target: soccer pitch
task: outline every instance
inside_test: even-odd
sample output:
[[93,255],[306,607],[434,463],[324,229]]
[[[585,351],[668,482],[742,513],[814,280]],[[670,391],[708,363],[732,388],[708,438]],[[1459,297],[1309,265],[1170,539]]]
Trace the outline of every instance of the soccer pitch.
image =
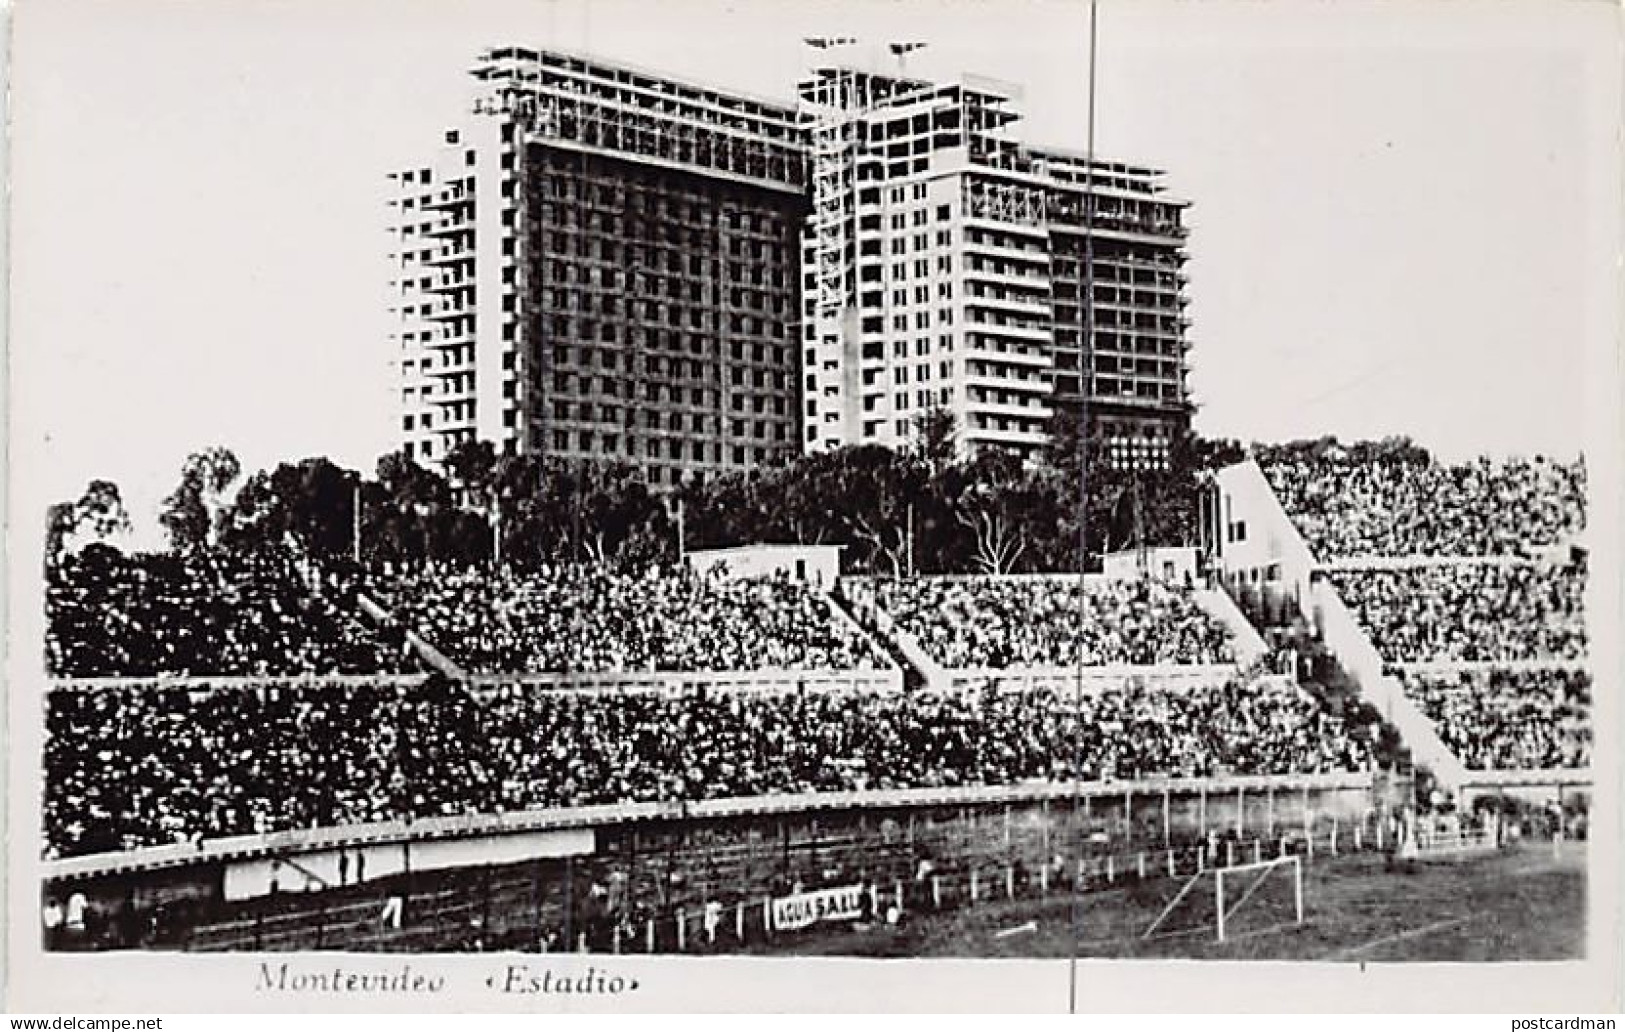
[[[1296,926],[1278,904],[1262,899],[1254,913],[1238,912],[1226,942],[1218,943],[1211,920],[1148,939],[1141,937],[1178,887],[1172,880],[1071,897],[993,902],[971,909],[910,916],[901,927],[842,930],[762,952],[883,957],[974,957],[1053,958],[1157,958],[1289,960],[1347,962],[1567,960],[1583,957],[1585,941],[1585,843],[1571,843],[1555,856],[1550,844],[1533,844],[1486,857],[1437,861],[1389,870],[1382,858],[1367,855],[1317,861],[1304,867],[1305,920]],[[1076,938],[1068,932],[1074,921],[1080,930]]]

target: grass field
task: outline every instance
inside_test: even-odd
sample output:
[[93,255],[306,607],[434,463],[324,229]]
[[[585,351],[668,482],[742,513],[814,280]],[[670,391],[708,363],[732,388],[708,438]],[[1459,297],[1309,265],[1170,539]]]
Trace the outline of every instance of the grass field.
[[[1292,925],[1289,879],[1267,884],[1235,917],[1226,943],[1216,942],[1212,920],[1212,882],[1205,884],[1206,914],[1198,901],[1183,915],[1185,928],[1147,940],[1140,937],[1182,883],[1167,878],[1084,896],[1076,904],[1066,896],[1000,901],[940,914],[911,915],[900,927],[839,929],[776,942],[759,952],[880,957],[1005,957],[1184,958],[1347,961],[1528,961],[1582,958],[1585,938],[1585,850],[1580,842],[1554,858],[1550,845],[1532,845],[1484,857],[1421,863],[1411,871],[1387,869],[1383,859],[1369,855],[1318,860],[1304,865],[1304,923]],[[1075,920],[1081,934],[1070,934]]]

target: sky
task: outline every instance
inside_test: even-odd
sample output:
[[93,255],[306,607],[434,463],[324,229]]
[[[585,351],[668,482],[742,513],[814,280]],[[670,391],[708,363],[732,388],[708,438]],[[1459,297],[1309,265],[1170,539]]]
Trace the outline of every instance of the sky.
[[[115,479],[144,525],[190,452],[215,443],[233,448],[249,470],[318,453],[363,470],[393,446],[395,388],[388,336],[386,171],[415,162],[467,108],[466,68],[488,44],[559,45],[769,97],[791,98],[811,34],[928,42],[906,69],[926,77],[972,71],[1021,84],[1028,140],[1081,148],[1086,144],[1088,7],[1078,0],[808,2],[374,3],[23,0],[13,20],[11,452],[17,512],[76,496],[91,477]],[[1098,17],[1097,153],[1166,168],[1169,190],[1188,201],[1193,392],[1200,432],[1248,439],[1409,434],[1444,456],[1580,452],[1620,396],[1613,342],[1618,323],[1619,16],[1611,3],[1398,5],[1103,0]]]

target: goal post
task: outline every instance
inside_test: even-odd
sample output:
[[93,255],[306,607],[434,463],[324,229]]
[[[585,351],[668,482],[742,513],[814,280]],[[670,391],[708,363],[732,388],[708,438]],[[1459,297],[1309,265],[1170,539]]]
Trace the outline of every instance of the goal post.
[[[1291,888],[1290,911],[1292,925],[1302,924],[1304,919],[1302,859],[1294,854],[1247,863],[1209,868],[1192,874],[1141,935],[1145,939],[1151,938],[1168,925],[1171,917],[1183,908],[1197,911],[1196,927],[1204,927],[1211,919],[1218,942],[1224,942],[1232,931],[1234,918],[1265,886],[1273,884],[1282,888],[1289,878]],[[1212,892],[1199,891],[1210,879],[1212,883]],[[1207,916],[1207,903],[1212,900],[1211,918]],[[1189,934],[1191,927],[1180,931],[1166,934]]]
[[[1290,855],[1268,860],[1215,870],[1217,940],[1222,942],[1226,940],[1227,921],[1281,868],[1289,868],[1292,887],[1292,904],[1293,924],[1303,924],[1303,886],[1301,857]],[[1227,905],[1226,876],[1254,875],[1233,903]]]

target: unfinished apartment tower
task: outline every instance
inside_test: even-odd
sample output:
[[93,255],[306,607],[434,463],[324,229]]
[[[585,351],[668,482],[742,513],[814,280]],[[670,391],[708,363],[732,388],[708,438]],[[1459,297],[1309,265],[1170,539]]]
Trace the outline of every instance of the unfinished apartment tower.
[[472,71],[476,94],[469,119],[446,133],[434,157],[391,174],[402,442],[413,459],[433,467],[462,440],[487,439],[506,451],[635,464],[653,485],[756,467],[780,451],[799,450],[800,239],[807,208],[806,139],[795,108],[559,51],[503,48],[485,52]]
[[803,239],[804,442],[811,450],[860,443],[903,444],[914,434],[920,415],[940,409],[953,415],[960,445],[968,450],[991,446],[1031,453],[1045,446],[1057,415],[1077,417],[1085,399],[1092,432],[1105,437],[1165,442],[1188,426],[1183,203],[1164,194],[1159,171],[1021,143],[1012,137],[1019,91],[1010,85],[968,75],[952,82],[932,82],[834,60],[811,70],[798,89],[810,134],[812,208]]

